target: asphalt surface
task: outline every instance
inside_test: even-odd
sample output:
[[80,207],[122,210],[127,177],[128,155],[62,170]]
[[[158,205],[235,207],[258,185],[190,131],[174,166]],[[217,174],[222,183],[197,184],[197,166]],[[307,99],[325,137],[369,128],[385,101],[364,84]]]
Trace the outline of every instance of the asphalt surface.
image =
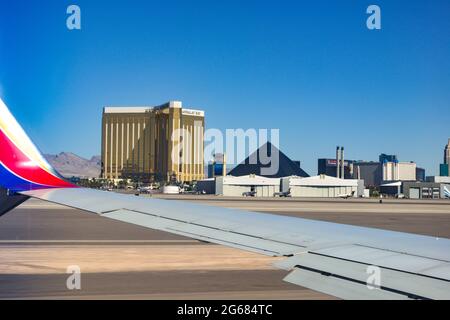
[[[275,259],[211,244],[207,244],[187,238],[103,218],[95,215],[34,200],[29,200],[0,219],[0,299],[30,298],[139,299],[330,299],[331,297],[281,281],[287,272],[271,267]],[[382,202],[366,200],[321,200],[313,199],[301,201],[289,199],[232,199],[198,196],[165,197],[167,198],[265,212],[357,225],[450,238],[450,202],[393,200]],[[78,265],[81,270],[81,290],[68,290],[66,286],[67,268],[71,265]]]

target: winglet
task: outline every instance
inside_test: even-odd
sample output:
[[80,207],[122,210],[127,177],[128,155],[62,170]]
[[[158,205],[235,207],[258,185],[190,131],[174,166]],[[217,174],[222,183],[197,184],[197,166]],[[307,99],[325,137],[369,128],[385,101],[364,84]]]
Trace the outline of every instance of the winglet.
[[76,186],[68,182],[47,162],[8,109],[0,97],[0,186],[14,192],[50,188],[72,188]]

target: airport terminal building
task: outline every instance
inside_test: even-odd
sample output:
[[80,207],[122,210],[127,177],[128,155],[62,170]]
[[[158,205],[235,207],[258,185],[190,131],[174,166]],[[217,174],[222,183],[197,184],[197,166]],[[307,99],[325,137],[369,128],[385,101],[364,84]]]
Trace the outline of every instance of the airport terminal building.
[[174,180],[182,182],[187,182],[203,179],[204,175],[203,153],[204,147],[204,110],[184,109],[181,101],[171,101],[162,105],[154,107],[105,107],[103,111],[102,124],[102,177],[109,180],[130,179],[137,182],[169,181]]

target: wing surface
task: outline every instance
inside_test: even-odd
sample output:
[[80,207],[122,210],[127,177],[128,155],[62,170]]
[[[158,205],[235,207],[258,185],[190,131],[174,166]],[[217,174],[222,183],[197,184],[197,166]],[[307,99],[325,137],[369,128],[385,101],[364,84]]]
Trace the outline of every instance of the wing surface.
[[[99,215],[103,217],[248,251],[276,257],[287,257],[277,262],[275,266],[292,272],[283,280],[318,291],[346,299],[450,299],[450,240],[419,235],[291,217],[201,205],[180,201],[147,198],[83,188],[55,188],[19,192],[27,196],[79,209]],[[377,275],[380,280],[372,283]]]

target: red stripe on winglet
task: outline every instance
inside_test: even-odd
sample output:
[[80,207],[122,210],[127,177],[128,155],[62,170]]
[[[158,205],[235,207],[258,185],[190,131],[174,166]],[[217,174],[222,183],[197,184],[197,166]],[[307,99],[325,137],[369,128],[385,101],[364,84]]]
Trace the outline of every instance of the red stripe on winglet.
[[36,163],[27,157],[4,133],[0,128],[0,149],[1,151],[0,160],[7,168],[20,177],[35,183],[41,184],[53,187],[74,187],[76,186],[58,177],[53,175],[42,168]]

